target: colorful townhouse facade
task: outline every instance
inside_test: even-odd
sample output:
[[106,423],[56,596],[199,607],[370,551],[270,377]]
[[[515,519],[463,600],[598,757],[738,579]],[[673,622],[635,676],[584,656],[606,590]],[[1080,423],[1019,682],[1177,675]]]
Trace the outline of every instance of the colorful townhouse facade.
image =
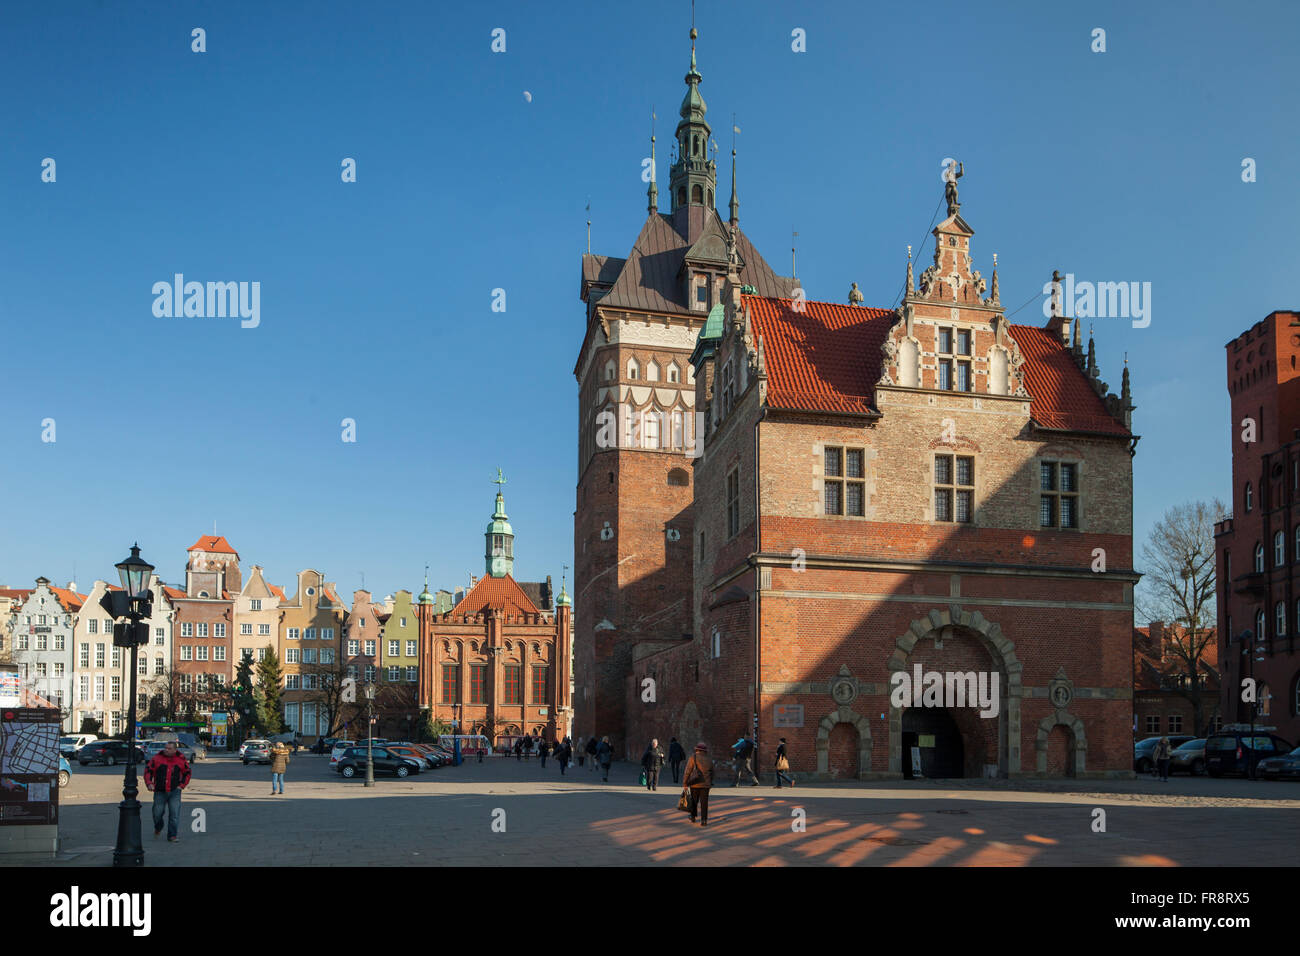
[[321,698],[321,668],[337,666],[347,610],[340,600],[334,583],[325,581],[320,571],[306,568],[297,574],[296,594],[286,597],[280,604],[281,615],[277,646],[283,674],[282,706],[286,726],[310,741],[330,731]]

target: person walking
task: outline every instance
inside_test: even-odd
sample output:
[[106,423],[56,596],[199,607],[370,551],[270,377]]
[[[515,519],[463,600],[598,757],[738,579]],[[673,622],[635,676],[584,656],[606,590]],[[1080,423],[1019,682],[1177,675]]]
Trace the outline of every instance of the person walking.
[[277,783],[279,788],[278,793],[283,795],[284,777],[290,758],[290,748],[282,741],[276,743],[271,750],[271,795],[277,795]]
[[775,770],[776,781],[775,785],[779,790],[783,778],[793,789],[794,781],[788,774],[790,767],[787,754],[787,743],[785,738],[781,737],[776,751]]
[[532,736],[528,735],[523,738],[523,755],[524,759],[530,759],[533,749],[534,741]]
[[580,736],[578,741],[578,745],[576,751],[577,756],[576,759],[580,768],[585,764],[585,758],[584,739]]
[[734,787],[738,787],[742,774],[748,774],[751,779],[751,786],[758,786],[759,782],[751,762],[754,751],[753,742],[742,732],[739,739],[732,747],[734,757],[735,775]]
[[1168,775],[1171,758],[1171,749],[1168,736],[1161,738],[1155,750],[1154,756],[1158,769],[1159,779],[1164,782],[1168,782]]
[[571,758],[571,747],[569,738],[567,736],[563,741],[557,744],[555,754],[556,759],[560,766],[561,776],[565,775],[567,767]]
[[603,772],[603,782],[608,782],[609,773],[612,760],[612,748],[609,742],[609,738],[605,735],[598,746],[596,756]]
[[589,772],[594,771],[597,763],[598,741],[594,735],[588,739],[585,750],[589,765]]
[[161,834],[165,816],[169,842],[178,842],[182,791],[190,783],[191,773],[188,761],[178,750],[176,740],[167,740],[162,751],[151,758],[146,766],[144,774],[146,788],[154,794],[153,805],[154,838]]
[[670,744],[668,752],[668,762],[672,771],[674,785],[679,782],[679,775],[682,763],[686,761],[686,755],[681,745],[674,736],[670,740]]
[[514,745],[514,751],[517,761],[522,761],[523,745],[522,737]]
[[652,791],[657,790],[658,778],[666,759],[663,751],[660,747],[658,739],[653,738],[642,757],[642,766],[646,774],[647,788]]
[[551,750],[549,742],[542,738],[538,744],[538,751],[540,759],[540,766],[544,769],[547,758],[550,754]]
[[688,793],[690,822],[695,823],[698,815],[701,826],[707,826],[709,792],[713,784],[713,762],[707,751],[707,743],[698,742],[693,754],[686,764],[683,778],[684,792]]

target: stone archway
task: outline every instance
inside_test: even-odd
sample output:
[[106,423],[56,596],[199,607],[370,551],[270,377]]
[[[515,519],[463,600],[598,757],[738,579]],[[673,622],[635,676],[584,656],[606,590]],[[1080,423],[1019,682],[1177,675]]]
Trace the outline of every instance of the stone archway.
[[869,720],[855,711],[849,705],[843,705],[826,716],[819,722],[816,739],[817,773],[820,778],[828,778],[830,771],[830,737],[832,729],[837,725],[843,723],[853,726],[858,731],[858,777],[862,778],[870,769],[870,756],[872,748],[872,736]]
[[1086,766],[1087,740],[1083,722],[1076,716],[1067,711],[1058,709],[1051,715],[1040,721],[1035,742],[1037,773],[1047,774],[1049,733],[1056,727],[1064,724],[1071,736],[1070,748],[1073,763],[1072,776],[1082,776]]
[[[1014,643],[1002,633],[1000,625],[986,620],[980,612],[967,612],[954,603],[946,610],[932,609],[926,617],[913,621],[907,631],[896,640],[896,646],[887,663],[889,673],[906,670],[911,653],[920,640],[946,627],[960,627],[972,633],[995,661],[999,662],[1006,683],[1004,716],[999,716],[998,745],[998,776],[1018,775],[1021,770],[1020,739],[1020,703],[1023,691],[1021,681],[1023,665],[1016,656]],[[902,708],[895,707],[891,702],[889,712],[888,772],[892,775],[902,775]]]

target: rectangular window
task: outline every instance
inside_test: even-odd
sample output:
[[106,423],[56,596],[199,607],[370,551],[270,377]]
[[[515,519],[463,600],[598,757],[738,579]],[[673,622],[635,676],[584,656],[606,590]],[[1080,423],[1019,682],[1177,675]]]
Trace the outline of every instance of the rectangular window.
[[1079,504],[1078,465],[1073,463],[1050,461],[1041,461],[1040,466],[1040,527],[1079,528]]
[[78,666],[84,669],[89,667],[89,643],[81,643],[79,646],[79,657]]
[[267,648],[259,648],[257,651],[256,658],[258,662],[265,660]]
[[307,690],[315,690],[317,687],[317,679],[315,674],[304,674],[302,677],[302,689]]
[[548,701],[548,667],[544,665],[532,667],[532,704],[537,705],[546,705]]
[[250,623],[240,623],[240,636],[251,636],[253,632],[253,625]]
[[196,653],[195,660],[200,661],[207,661],[209,658],[208,650],[209,650],[207,645],[196,645],[195,647]]
[[334,638],[334,627],[321,628],[321,639],[327,641],[332,641]]
[[297,690],[301,689],[301,682],[300,675],[296,674],[287,674],[285,677],[285,690]]
[[408,666],[405,670],[405,679],[409,682],[414,682],[418,680],[418,675],[417,668],[413,666]]
[[61,678],[65,676],[65,662],[55,662],[53,665],[53,676],[56,678]]
[[320,664],[331,664],[335,663],[335,649],[326,647],[320,649]]
[[825,514],[857,516],[865,516],[865,450],[860,448],[847,448],[830,446],[826,448],[824,458],[825,464],[823,486]]
[[300,629],[295,627],[291,627],[287,629],[286,636],[287,640],[299,640]]
[[394,683],[400,680],[400,668],[396,666],[390,666],[387,670],[387,679],[390,683]]
[[952,354],[953,332],[951,328],[940,328],[938,334],[938,341],[937,352],[940,354]]
[[213,661],[226,661],[226,646],[217,646],[213,648]]
[[114,645],[111,650],[110,660],[111,662],[110,667],[117,668],[121,666],[121,648],[115,645]]
[[300,649],[295,647],[296,648],[285,648],[285,663],[300,663]]
[[48,650],[48,635],[43,633],[36,636],[36,650]]
[[504,684],[503,689],[504,705],[523,705],[521,682],[521,664],[508,664],[503,667]]
[[94,700],[99,701],[104,700],[105,680],[103,675],[98,675],[94,677]]
[[726,481],[726,498],[728,533],[729,538],[736,536],[739,532],[740,528],[739,497],[739,480],[738,469],[733,469],[728,475]]
[[971,374],[971,366],[969,362],[957,362],[957,371],[956,390],[964,392],[968,392],[972,390]]
[[46,662],[37,662],[35,665],[35,673],[38,678],[44,678],[48,676],[48,670]]
[[105,651],[106,645],[103,643],[97,643],[95,646],[96,650],[95,657],[95,665],[97,668],[101,668],[105,667],[106,654]]
[[302,663],[315,664],[317,661],[317,652],[316,648],[302,648]]
[[84,675],[79,678],[79,697],[81,701],[87,701],[90,699],[89,694],[89,677]]
[[357,656],[360,652],[360,644],[359,640],[353,639],[349,639],[347,643],[347,652],[349,656]]
[[270,629],[270,624],[264,623],[258,625],[258,636],[269,636],[271,632]]
[[1146,734],[1151,735],[1156,734],[1160,732],[1160,719],[1158,715],[1147,715],[1145,719],[1146,729]]
[[372,665],[366,665],[364,673],[364,680],[368,682],[373,682],[376,668]]
[[218,622],[213,625],[213,636],[216,638],[226,638],[226,624],[222,622]]
[[934,493],[936,521],[967,523],[973,522],[974,462],[972,457],[939,455],[935,459],[935,484]]
[[400,641],[396,640],[388,640],[388,656],[399,656],[400,652]]
[[157,627],[155,630],[155,646],[163,646],[165,642],[165,630],[161,627]]
[[458,693],[459,683],[459,665],[443,664],[442,669],[442,703],[449,704],[459,703]]
[[[54,635],[53,648],[56,651],[61,651],[65,650],[65,635],[61,634]],[[3,649],[3,641],[0,639],[0,649]],[[1300,541],[1300,537],[1296,540]]]
[[487,703],[486,692],[487,664],[470,664],[470,704],[483,704]]
[[971,355],[971,332],[968,330],[959,330],[957,336],[958,354],[965,356]]
[[950,390],[952,387],[952,362],[947,360],[943,360],[938,363],[937,369],[938,373],[938,388],[944,390]]
[[29,650],[29,635],[21,634],[16,638],[17,650]]
[[400,628],[407,628],[407,619],[404,617],[400,617]]
[[262,611],[262,603],[261,599],[250,599],[250,611]]
[[205,638],[209,636],[209,628],[207,622],[198,622],[197,627],[196,636],[199,637]]
[[364,642],[365,652],[365,656],[374,656],[376,652],[376,640],[367,640]]
[[1178,714],[1169,715],[1168,721],[1169,725],[1169,733],[1176,734],[1181,733],[1182,725],[1182,716]]
[[110,701],[121,701],[122,678],[119,676],[112,676],[110,683]]
[[316,640],[316,628],[312,627],[305,628],[304,637],[305,640]]
[[406,656],[411,657],[417,656],[417,641],[413,640],[408,640],[406,643]]
[[193,622],[182,622],[181,627],[181,637],[190,637],[194,636],[193,629]]
[[87,625],[87,633],[93,635],[98,634],[98,619],[92,619],[94,618],[88,620]]

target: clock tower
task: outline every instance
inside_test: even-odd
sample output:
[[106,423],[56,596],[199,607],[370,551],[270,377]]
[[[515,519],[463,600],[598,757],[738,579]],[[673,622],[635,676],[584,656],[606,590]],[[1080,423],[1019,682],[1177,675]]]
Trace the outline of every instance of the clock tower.
[[504,508],[504,499],[499,486],[506,482],[498,468],[498,478],[493,481],[499,485],[496,496],[494,513],[485,533],[486,545],[486,573],[493,578],[501,578],[511,574],[513,570],[513,532]]

